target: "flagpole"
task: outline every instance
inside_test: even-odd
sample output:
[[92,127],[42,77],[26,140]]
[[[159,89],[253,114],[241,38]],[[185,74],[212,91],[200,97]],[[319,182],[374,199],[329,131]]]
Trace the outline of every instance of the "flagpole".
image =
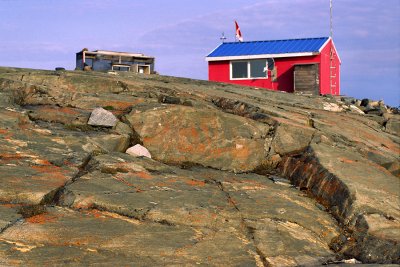
[[234,21],[235,27],[234,38],[235,42],[237,42],[236,35],[236,20],[237,22],[236,18]]

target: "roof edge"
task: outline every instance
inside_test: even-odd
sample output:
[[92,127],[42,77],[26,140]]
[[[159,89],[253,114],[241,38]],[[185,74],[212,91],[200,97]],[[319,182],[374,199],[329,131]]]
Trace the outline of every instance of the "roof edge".
[[332,38],[332,45],[335,51],[338,58],[340,64],[342,64],[342,62],[339,54],[334,43],[333,39]]
[[251,55],[231,56],[210,57],[208,56],[204,59],[207,61],[218,61],[237,60],[246,60],[250,59],[269,58],[275,58],[294,57],[313,56],[318,55],[321,53],[319,52],[298,52],[300,53],[295,53],[275,54],[265,54]]
[[224,42],[225,44],[240,43],[246,43],[263,42],[281,41],[304,40],[321,39],[327,38],[329,39],[331,37],[325,36],[321,37],[317,37],[303,38],[298,38],[280,39],[262,40],[247,41],[239,42]]

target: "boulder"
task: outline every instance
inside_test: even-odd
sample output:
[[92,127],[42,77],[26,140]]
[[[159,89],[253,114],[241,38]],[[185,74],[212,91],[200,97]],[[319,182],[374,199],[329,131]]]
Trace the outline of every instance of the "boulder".
[[89,138],[89,143],[92,144],[98,148],[94,150],[102,153],[107,152],[124,152],[128,148],[130,140],[130,136],[126,134],[119,135],[117,134],[102,134],[104,135],[100,135]]
[[196,108],[180,105],[172,105],[159,109],[151,109],[147,111],[138,113],[134,111],[126,116],[135,131],[139,135],[144,146],[149,149],[154,158],[161,161],[179,164],[188,162],[225,170],[231,170],[240,172],[252,170],[262,163],[265,157],[264,141],[270,126],[249,119],[224,113],[214,109]]
[[134,156],[142,156],[146,157],[151,158],[151,154],[150,153],[146,148],[139,144],[134,145],[134,146],[127,149],[126,152],[127,153]]
[[282,124],[278,126],[275,134],[275,138],[273,139],[272,146],[274,152],[280,155],[291,154],[296,154],[301,152],[305,150],[309,145],[312,139],[313,135],[316,131],[315,129],[309,127],[292,124]]
[[398,117],[390,118],[386,123],[385,127],[385,131],[392,134],[399,136],[400,134],[400,116]]
[[381,116],[387,111],[385,107],[384,106],[380,106],[378,105],[374,106],[368,105],[363,112],[367,114]]
[[89,119],[88,124],[94,126],[114,127],[117,123],[118,119],[109,111],[106,110],[102,108],[97,108],[92,111],[92,112]]

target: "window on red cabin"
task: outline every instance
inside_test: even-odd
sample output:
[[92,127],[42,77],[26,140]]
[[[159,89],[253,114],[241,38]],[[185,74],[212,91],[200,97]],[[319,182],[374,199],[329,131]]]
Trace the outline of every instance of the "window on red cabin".
[[232,72],[232,78],[235,79],[248,78],[248,62],[246,61],[235,61],[231,63]]
[[250,65],[250,77],[253,78],[267,78],[268,75],[267,70],[267,63],[265,59],[260,59],[262,60],[253,60],[249,61]]
[[257,60],[239,61],[231,61],[231,79],[245,79],[264,78],[268,78],[268,70],[272,70],[274,67],[274,63],[273,59],[255,59]]

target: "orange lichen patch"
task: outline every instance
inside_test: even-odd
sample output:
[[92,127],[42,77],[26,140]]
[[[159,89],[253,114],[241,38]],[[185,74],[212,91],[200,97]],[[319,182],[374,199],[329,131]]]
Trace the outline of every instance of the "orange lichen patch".
[[197,146],[194,145],[190,143],[183,142],[178,144],[180,145],[177,148],[180,152],[189,153],[197,152]]
[[49,166],[49,165],[53,165],[48,161],[43,159],[34,159],[33,161],[37,164]]
[[95,101],[97,106],[109,107],[113,107],[116,110],[125,110],[137,104],[144,102],[144,99],[138,99],[130,101],[125,101],[111,100],[107,100],[103,101],[96,99],[96,101]]
[[8,203],[4,204],[0,204],[0,206],[10,208],[17,208],[23,206],[23,204],[11,204]]
[[110,218],[122,220],[130,223],[135,225],[139,225],[142,223],[139,220],[131,218],[117,214],[112,212],[102,211],[103,215],[108,217]]
[[93,210],[90,210],[86,213],[90,215],[91,215],[96,218],[106,219],[108,217],[106,216],[100,211],[96,209],[91,209]]
[[204,181],[190,180],[185,182],[187,183],[186,184],[193,186],[201,186],[201,187],[205,186],[205,182]]
[[68,166],[75,166],[75,164],[67,160],[64,160],[63,163],[63,165]]
[[53,222],[57,220],[57,216],[46,214],[48,213],[41,213],[43,214],[36,215],[26,219],[26,222],[36,224],[42,224],[49,223]]
[[60,112],[71,115],[77,115],[81,114],[77,111],[71,108],[65,107],[63,107],[59,109],[59,113]]
[[5,136],[3,138],[7,140],[11,138],[14,134],[9,131],[4,129],[0,129],[0,135],[1,135]]
[[13,160],[19,160],[23,158],[20,154],[2,153],[4,154],[0,154],[0,160],[8,161]]
[[232,206],[236,206],[237,204],[237,203],[233,198],[229,198],[228,201],[228,203],[232,205]]
[[123,110],[114,110],[109,112],[113,113],[112,114],[118,117],[118,116],[126,114],[125,113],[125,111]]
[[344,163],[348,163],[351,164],[356,162],[356,161],[346,158],[339,158],[339,161]]
[[93,196],[89,196],[81,199],[79,199],[79,201],[74,203],[74,208],[79,209],[88,209],[92,207],[94,203],[94,198]]
[[134,175],[143,179],[147,179],[148,180],[153,178],[149,173],[142,171],[140,172],[135,172]]
[[123,178],[119,176],[121,175],[116,175],[114,176],[113,177],[113,178],[120,182],[121,182],[128,186],[133,187],[135,186],[131,183],[130,183]]
[[[30,121],[28,121],[30,120],[24,117],[20,117],[18,120],[18,128],[21,130],[26,130],[30,128],[32,127],[30,126],[32,126]],[[31,135],[31,133],[29,132],[27,132],[27,135]]]
[[172,178],[170,179],[169,179],[165,182],[170,183],[175,183],[179,180]]
[[251,154],[251,153],[248,147],[245,146],[241,147],[242,148],[232,150],[233,157],[237,159],[248,159],[248,158]]
[[156,186],[160,187],[164,187],[168,186],[168,184],[164,182],[159,182],[155,184]]
[[190,137],[193,138],[198,139],[199,135],[198,131],[195,128],[191,127],[190,128],[186,128],[180,129],[178,130],[179,136],[185,136],[186,138]]
[[38,108],[41,112],[45,112],[48,114],[58,115],[56,114],[58,113],[62,113],[70,115],[79,115],[80,113],[72,108],[66,107],[60,107],[46,106],[42,106]]
[[51,178],[51,181],[48,182],[56,182],[57,184],[60,182],[62,182],[69,179],[70,178],[66,176],[67,171],[62,169],[62,168],[52,165],[41,165],[37,166],[31,166],[31,168],[38,172],[38,173],[43,174],[47,177]]

